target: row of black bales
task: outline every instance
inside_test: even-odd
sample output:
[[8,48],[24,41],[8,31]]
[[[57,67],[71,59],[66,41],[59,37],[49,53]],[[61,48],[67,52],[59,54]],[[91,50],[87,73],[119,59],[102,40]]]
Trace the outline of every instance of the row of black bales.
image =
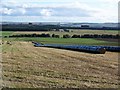
[[42,44],[35,42],[33,42],[35,47],[47,47],[54,48],[65,49],[79,51],[87,52],[99,54],[105,54],[106,50],[109,51],[120,52],[120,47],[118,46],[94,46],[80,45],[68,45],[54,44],[44,44],[40,43]]
[[54,48],[65,49],[79,51],[92,53],[103,54],[106,52],[105,48],[98,47],[84,46],[80,45],[82,46],[78,45],[67,45],[53,44],[42,44],[35,42],[33,42],[35,47],[47,47]]
[[95,47],[100,47],[104,48],[108,51],[119,52],[120,52],[120,47],[118,46],[92,46]]

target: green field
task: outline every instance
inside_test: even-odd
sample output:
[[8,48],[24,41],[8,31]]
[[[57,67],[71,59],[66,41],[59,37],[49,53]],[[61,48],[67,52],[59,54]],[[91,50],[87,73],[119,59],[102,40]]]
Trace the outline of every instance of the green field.
[[5,38],[2,40],[9,41],[34,41],[45,44],[69,44],[84,45],[111,45],[115,46],[119,44],[116,42],[111,42],[99,40],[91,39],[87,38],[89,39],[85,38]]
[[4,36],[8,36],[14,33],[13,31],[3,31],[1,32],[0,30],[0,35]]
[[[118,42],[107,41],[94,39],[84,38],[3,38],[3,42],[4,40],[9,41],[32,41],[41,42],[45,44],[71,44],[86,45],[110,45],[117,46],[118,44]],[[38,31],[40,32],[36,31],[38,32],[32,31],[33,32],[26,31],[22,32],[18,31],[17,32],[9,31],[3,31],[2,34],[4,36],[8,36],[14,34],[34,34],[34,33],[38,34],[45,33],[49,33],[50,35],[55,34],[60,35],[60,37],[61,37],[66,34],[72,35],[71,36],[75,34],[79,35],[88,34],[110,34],[114,35],[119,33],[118,32],[117,30],[70,30],[73,32],[64,32],[54,31],[42,32]]]

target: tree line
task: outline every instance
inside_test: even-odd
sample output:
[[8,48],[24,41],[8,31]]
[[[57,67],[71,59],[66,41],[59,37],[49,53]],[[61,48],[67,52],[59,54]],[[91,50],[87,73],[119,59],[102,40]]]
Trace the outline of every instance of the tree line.
[[[78,35],[76,34],[72,35],[66,34],[61,37],[63,38],[106,38],[115,39],[119,39],[120,37],[120,35],[119,34],[113,35],[104,34],[100,35],[96,34],[90,34]],[[52,34],[53,35],[43,33],[41,34],[19,34],[7,36],[4,36],[5,38],[10,37],[10,38],[15,37],[49,37],[56,38],[60,38],[60,35]]]
[[119,30],[120,28],[118,27],[73,27],[67,26],[53,25],[39,25],[25,24],[19,24],[15,25],[17,24],[11,24],[13,25],[9,24],[7,25],[2,25],[2,31],[49,31],[55,29],[57,30],[62,29],[85,29],[100,30]]

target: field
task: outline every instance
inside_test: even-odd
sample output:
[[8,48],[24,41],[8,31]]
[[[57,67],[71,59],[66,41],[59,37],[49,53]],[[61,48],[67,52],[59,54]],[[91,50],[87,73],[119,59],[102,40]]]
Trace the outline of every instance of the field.
[[[117,45],[117,42],[106,41],[102,40],[88,39],[76,39],[50,38],[4,38],[2,39],[4,43],[2,46],[2,54],[3,60],[2,58],[2,63],[3,69],[2,67],[3,79],[3,85],[4,87],[17,88],[51,88],[55,87],[60,88],[89,88],[87,87],[94,88],[117,88],[119,84],[118,75],[118,52],[107,52],[104,54],[95,54],[66,50],[50,48],[40,47],[34,47],[31,41],[35,41],[45,43],[73,44],[92,45]],[[33,32],[7,32],[5,33],[3,32],[4,35],[7,35],[19,33],[35,33]],[[11,41],[11,45],[6,43],[8,42],[6,41]],[[110,33],[116,34],[115,33],[110,31]],[[35,32],[38,33],[42,33],[40,32]]]
[[104,34],[112,34],[113,35],[118,34],[118,31],[116,30],[71,30],[73,29],[69,30],[72,32],[64,32],[56,31],[52,31],[42,32],[44,31],[40,32],[36,31],[37,32],[33,31],[30,32],[26,31],[23,32],[19,31],[13,33],[16,34],[30,34],[37,33],[35,34],[47,33],[52,34],[50,35],[55,34],[60,35],[62,38],[62,35],[67,34],[71,35],[71,36],[75,34],[83,35],[84,34],[101,34],[99,35]]
[[5,38],[4,41],[34,41],[45,44],[69,44],[73,45],[71,44],[82,45],[110,45],[117,46],[118,44],[118,42],[111,42],[100,40],[93,39],[79,38],[66,38],[68,39],[64,38]]
[[118,82],[118,74],[117,76],[118,68],[118,53],[107,52],[106,54],[101,55],[97,54],[93,54],[78,52],[73,51],[56,49],[48,48],[37,48],[33,46],[31,42],[22,42],[15,41],[10,45],[5,44],[3,47],[3,61],[2,59],[3,67],[3,73],[4,87],[54,87],[72,87],[77,88],[88,87],[113,88],[117,88]]
[[[103,39],[91,39],[87,38],[89,39],[85,38],[67,38],[69,39],[61,38],[13,38],[9,39],[11,38],[7,38],[3,40],[13,41],[17,40],[18,41],[34,41],[41,42],[47,44],[45,43],[52,44],[72,44],[87,45],[110,45],[117,46],[118,44],[118,40],[112,39],[114,40],[110,39],[109,40]],[[56,31],[40,32],[33,32],[35,31],[27,32],[29,31],[19,32],[21,31],[14,32],[10,31],[12,32],[2,32],[2,35],[5,36],[16,34],[32,34],[37,33],[35,34],[49,33],[50,35],[55,34],[60,35],[61,37],[66,34],[72,35],[71,36],[75,34],[79,35],[88,34],[107,34],[111,35],[109,34],[113,35],[118,34],[118,31],[116,30],[71,30],[74,32],[62,32]]]
[[70,29],[71,32],[67,32],[53,31],[45,31],[47,32],[43,31],[5,31],[1,32],[3,36],[4,35],[17,34],[33,34],[34,33],[39,34],[43,33],[56,34],[61,35],[61,36],[65,34],[71,34],[69,35],[78,34],[82,35],[85,34],[110,34],[114,35],[119,33],[119,30],[74,30]]
[[1,32],[0,30],[0,35],[5,36],[11,35],[13,32],[14,31],[5,31]]

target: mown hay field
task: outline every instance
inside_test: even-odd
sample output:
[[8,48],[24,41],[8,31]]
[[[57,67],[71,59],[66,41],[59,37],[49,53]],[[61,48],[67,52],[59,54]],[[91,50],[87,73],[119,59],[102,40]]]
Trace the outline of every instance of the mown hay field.
[[28,41],[11,41],[11,45],[7,44],[6,45],[6,40],[2,46],[2,63],[3,69],[2,67],[3,79],[3,87],[18,88],[51,88],[55,87],[60,88],[88,88],[86,87],[95,88],[117,88],[119,83],[118,76],[118,53],[114,52],[107,52],[104,54],[94,54],[79,52],[67,50],[49,48],[41,47],[34,47],[32,43]]

